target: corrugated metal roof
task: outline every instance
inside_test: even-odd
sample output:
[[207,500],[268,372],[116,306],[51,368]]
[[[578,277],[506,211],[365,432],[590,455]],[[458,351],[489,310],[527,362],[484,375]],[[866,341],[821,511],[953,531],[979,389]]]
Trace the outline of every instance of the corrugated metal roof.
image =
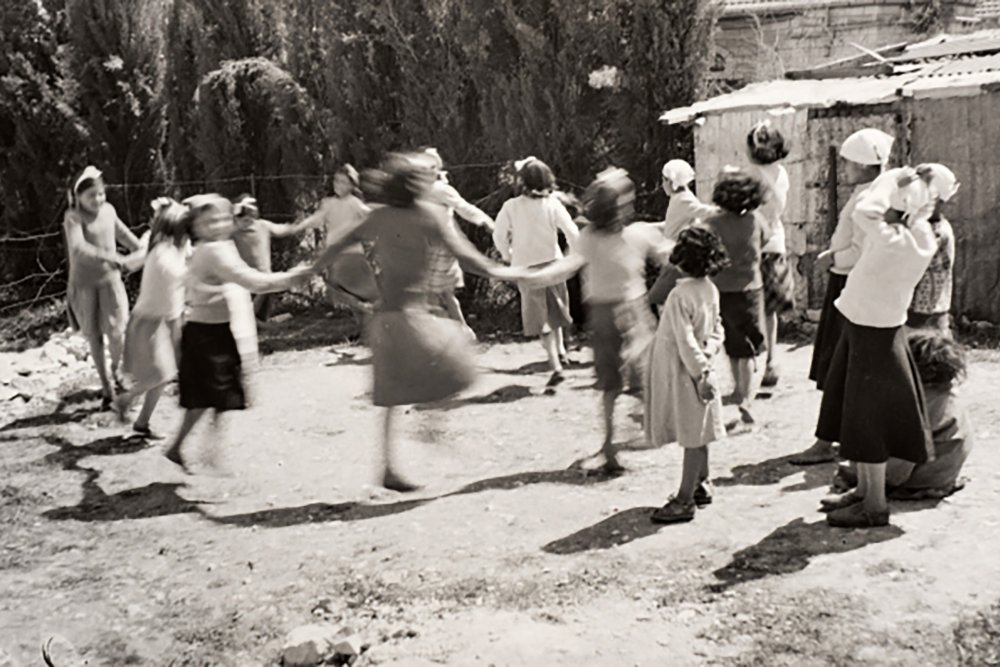
[[834,4],[838,4],[837,0],[725,0],[721,3],[724,14],[752,13],[794,10],[828,7]]
[[944,35],[922,42],[908,45],[902,53],[887,60],[891,62],[905,62],[993,52],[1000,52],[1000,30],[986,30],[964,35],[951,36]]

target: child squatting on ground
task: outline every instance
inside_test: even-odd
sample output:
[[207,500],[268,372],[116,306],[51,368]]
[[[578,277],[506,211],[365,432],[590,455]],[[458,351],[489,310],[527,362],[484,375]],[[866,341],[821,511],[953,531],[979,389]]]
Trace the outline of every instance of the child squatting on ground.
[[701,226],[682,230],[669,260],[682,275],[666,301],[650,352],[645,417],[645,428],[648,441],[654,446],[676,442],[684,449],[682,475],[677,493],[651,516],[653,521],[663,523],[688,521],[694,518],[696,506],[703,507],[713,501],[708,475],[708,444],[725,436],[720,392],[713,371],[713,359],[722,346],[724,333],[720,313],[720,294],[710,278],[720,272],[729,262],[721,239],[713,232]]
[[627,378],[632,387],[642,387],[645,363],[654,325],[646,294],[645,269],[647,260],[663,265],[671,247],[654,224],[631,223],[634,213],[635,185],[622,169],[610,169],[600,175],[588,188],[584,196],[586,216],[589,222],[577,241],[575,250],[569,256],[533,273],[523,284],[533,289],[560,282],[583,268],[583,298],[587,305],[590,342],[593,348],[598,390],[602,392],[604,431],[603,451],[605,473],[618,474],[624,470],[617,458],[613,443],[614,429],[614,406]]
[[118,243],[131,251],[140,250],[140,242],[119,218],[113,205],[107,202],[102,172],[90,165],[74,178],[69,187],[69,206],[65,214],[63,226],[68,250],[69,273],[67,285],[67,300],[71,326],[87,339],[102,388],[102,410],[110,409],[117,389],[124,388],[119,373],[128,316],[128,300],[120,270],[127,264],[127,258],[116,251]]

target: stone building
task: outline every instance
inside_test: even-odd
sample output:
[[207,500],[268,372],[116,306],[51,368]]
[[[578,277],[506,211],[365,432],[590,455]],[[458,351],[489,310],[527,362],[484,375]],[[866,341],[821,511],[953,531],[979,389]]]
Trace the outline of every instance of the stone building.
[[829,61],[856,55],[861,51],[854,44],[867,48],[909,42],[939,32],[958,34],[993,25],[1000,13],[1000,0],[723,0],[717,28],[715,60],[711,67],[711,93],[725,92],[750,82],[783,77],[788,70],[804,69]]

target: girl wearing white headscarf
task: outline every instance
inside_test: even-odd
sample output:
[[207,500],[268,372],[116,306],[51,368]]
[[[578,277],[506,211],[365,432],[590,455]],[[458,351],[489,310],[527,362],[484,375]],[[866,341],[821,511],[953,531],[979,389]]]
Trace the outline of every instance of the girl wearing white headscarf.
[[834,304],[846,321],[828,369],[816,432],[817,439],[841,443],[840,455],[858,464],[859,482],[857,489],[823,503],[831,526],[863,528],[888,525],[889,513],[885,495],[886,462],[892,457],[919,464],[934,456],[923,389],[906,339],[905,323],[912,292],[935,254],[938,245],[928,220],[935,207],[927,169],[900,168],[885,172],[856,203],[853,220],[866,234],[863,251],[848,276],[844,289]]
[[[815,339],[809,377],[822,392],[831,359],[844,327],[844,318],[834,304],[844,288],[849,273],[860,257],[865,236],[863,229],[854,223],[853,216],[856,204],[886,167],[894,140],[891,135],[874,128],[865,128],[850,135],[841,145],[840,155],[846,162],[846,178],[848,183],[856,183],[853,193],[841,210],[836,228],[830,240],[830,247],[817,255],[816,266],[819,272],[827,271],[827,287]],[[814,444],[791,459],[792,464],[811,465],[835,460],[836,454],[832,442],[817,440]]]

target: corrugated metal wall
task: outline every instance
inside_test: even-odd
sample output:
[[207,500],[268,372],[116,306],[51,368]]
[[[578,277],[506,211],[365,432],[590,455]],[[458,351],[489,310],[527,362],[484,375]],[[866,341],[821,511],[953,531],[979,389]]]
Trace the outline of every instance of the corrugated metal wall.
[[[1000,93],[985,93],[977,96],[910,100],[894,104],[800,111],[772,117],[763,111],[735,111],[707,117],[694,136],[698,195],[707,202],[718,173],[725,164],[747,164],[745,137],[751,126],[766,116],[793,142],[785,163],[792,185],[784,219],[791,265],[796,272],[798,313],[821,307],[826,277],[813,271],[813,257],[827,246],[835,218],[831,215],[830,172],[830,146],[838,146],[851,132],[866,127],[877,127],[897,137],[892,165],[942,162],[954,169],[963,187],[945,212],[955,227],[957,242],[954,312],[1000,324],[1000,107]],[[846,182],[843,160],[838,160],[836,210],[845,204],[855,184]]]
[[952,168],[961,183],[961,189],[945,211],[955,230],[957,245],[953,310],[972,319],[1000,323],[1000,93],[985,93],[969,97],[909,100],[907,107],[910,114],[912,163],[925,162],[940,162]]

